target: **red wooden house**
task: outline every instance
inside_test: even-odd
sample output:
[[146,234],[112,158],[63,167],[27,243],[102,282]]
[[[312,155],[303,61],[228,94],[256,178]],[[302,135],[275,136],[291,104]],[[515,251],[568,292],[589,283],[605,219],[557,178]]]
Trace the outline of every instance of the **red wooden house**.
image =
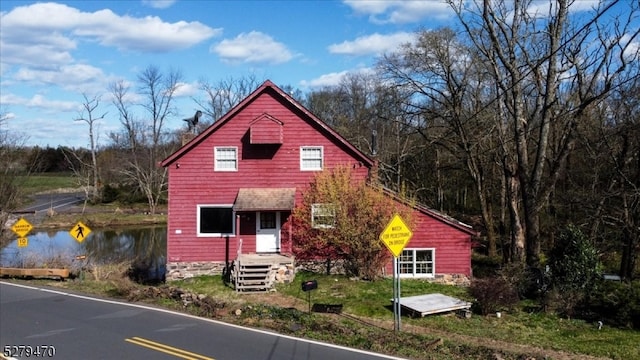
[[[374,165],[373,161],[270,81],[266,81],[233,109],[162,162],[161,166],[168,167],[169,193],[167,256],[167,279],[172,279],[200,274],[219,273],[240,254],[276,254],[289,255],[291,249],[280,247],[296,239],[281,240],[283,226],[288,226],[287,219],[296,203],[317,172],[331,169],[337,166],[351,166],[354,176],[366,180]],[[414,235],[400,258],[403,276],[432,277],[442,274],[458,274],[467,277],[471,276],[471,236],[475,234],[470,227],[426,208],[415,207],[417,221]]]

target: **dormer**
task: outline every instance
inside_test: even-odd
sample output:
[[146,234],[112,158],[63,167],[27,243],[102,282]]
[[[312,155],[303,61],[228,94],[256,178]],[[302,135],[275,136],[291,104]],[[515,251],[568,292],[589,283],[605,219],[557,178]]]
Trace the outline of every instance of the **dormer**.
[[250,123],[250,144],[283,144],[283,122],[264,112],[263,114],[259,116]]

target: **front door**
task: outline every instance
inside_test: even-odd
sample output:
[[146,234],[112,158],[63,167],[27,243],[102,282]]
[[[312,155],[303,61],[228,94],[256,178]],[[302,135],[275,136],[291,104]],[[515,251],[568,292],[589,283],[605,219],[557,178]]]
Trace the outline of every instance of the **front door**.
[[264,212],[257,212],[256,221],[256,252],[261,253],[270,253],[279,252],[280,248],[280,212],[266,211]]

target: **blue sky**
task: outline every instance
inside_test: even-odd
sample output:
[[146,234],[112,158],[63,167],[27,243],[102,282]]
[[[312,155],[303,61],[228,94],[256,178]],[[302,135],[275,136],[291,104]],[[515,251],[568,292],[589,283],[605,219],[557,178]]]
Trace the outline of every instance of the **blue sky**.
[[[281,86],[288,85],[306,92],[322,86],[337,84],[347,72],[367,71],[381,54],[394,50],[401,44],[412,40],[416,30],[438,28],[455,20],[450,8],[440,0],[408,0],[227,1],[148,0],[35,2],[3,0],[0,4],[0,110],[7,117],[6,130],[25,135],[26,145],[88,147],[87,123],[72,121],[78,117],[84,94],[102,96],[100,114],[107,112],[106,118],[98,123],[98,144],[105,145],[108,141],[107,134],[119,128],[116,110],[110,106],[108,84],[121,79],[134,81],[138,73],[152,64],[164,71],[174,68],[182,72],[185,81],[180,91],[179,116],[168,124],[169,129],[185,126],[181,119],[192,115],[197,106],[190,97],[198,97],[197,81],[204,78],[214,84],[222,80],[253,75],[259,80],[269,79]],[[593,5],[592,0],[577,0],[582,5]]]

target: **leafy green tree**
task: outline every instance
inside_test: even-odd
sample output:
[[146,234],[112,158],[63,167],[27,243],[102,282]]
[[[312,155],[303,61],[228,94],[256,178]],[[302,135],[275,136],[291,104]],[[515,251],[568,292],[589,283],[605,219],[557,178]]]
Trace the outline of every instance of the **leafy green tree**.
[[380,276],[381,270],[390,257],[389,253],[379,239],[379,235],[395,213],[399,213],[408,222],[412,221],[409,208],[394,200],[380,189],[369,185],[363,180],[357,180],[349,167],[339,167],[330,172],[326,171],[318,174],[310,185],[309,189],[304,193],[302,202],[293,210],[291,218],[292,225],[293,252],[299,260],[342,260],[348,274],[371,280]]
[[569,225],[560,235],[556,243],[549,253],[549,265],[551,273],[551,284],[554,291],[558,295],[556,300],[564,312],[570,315],[576,305],[584,298],[587,293],[595,288],[600,277],[600,265],[597,250],[579,228]]

